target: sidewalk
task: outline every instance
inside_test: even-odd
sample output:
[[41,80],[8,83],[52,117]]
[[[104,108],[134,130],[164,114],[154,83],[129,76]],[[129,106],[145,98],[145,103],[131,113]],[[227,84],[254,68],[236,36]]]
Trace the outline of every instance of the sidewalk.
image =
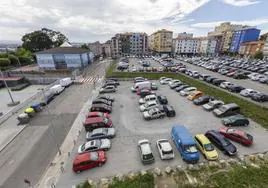
[[98,92],[99,88],[97,88],[92,91],[91,95],[88,100],[84,105],[74,122],[69,132],[60,148],[61,150],[61,155],[57,154],[54,159],[49,166],[48,166],[46,171],[43,176],[35,187],[38,188],[47,188],[56,187],[56,184],[61,174],[64,170],[65,164],[71,152],[72,151],[77,139],[79,136],[83,128],[83,122],[86,115],[91,104],[93,99],[98,95]]

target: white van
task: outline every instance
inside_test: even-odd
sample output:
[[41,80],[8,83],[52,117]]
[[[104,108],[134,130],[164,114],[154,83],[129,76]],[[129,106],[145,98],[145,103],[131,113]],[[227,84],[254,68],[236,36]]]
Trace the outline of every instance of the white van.
[[49,89],[50,91],[53,95],[55,95],[60,94],[64,89],[64,87],[63,87],[59,84],[53,86]]
[[67,87],[71,85],[72,83],[72,81],[70,77],[67,77],[60,80],[60,85],[63,87]]
[[145,82],[140,82],[136,83],[131,87],[131,91],[134,92],[138,89],[149,88],[151,89],[152,83],[149,81],[143,81]]

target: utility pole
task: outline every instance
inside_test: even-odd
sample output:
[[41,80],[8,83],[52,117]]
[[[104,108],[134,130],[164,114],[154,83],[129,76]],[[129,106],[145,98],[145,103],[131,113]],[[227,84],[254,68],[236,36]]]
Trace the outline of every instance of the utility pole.
[[9,89],[5,79],[4,78],[3,74],[1,70],[0,68],[0,72],[2,79],[3,77],[3,81],[7,90],[11,100],[11,103],[6,104],[9,106],[14,106],[19,104],[21,102],[17,101],[14,101],[14,100],[11,93],[10,89]]

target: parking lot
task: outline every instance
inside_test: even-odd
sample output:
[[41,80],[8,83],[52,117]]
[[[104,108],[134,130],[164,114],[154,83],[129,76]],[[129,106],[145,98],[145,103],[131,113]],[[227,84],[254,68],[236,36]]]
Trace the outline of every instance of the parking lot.
[[[174,91],[170,89],[168,85],[160,85],[159,81],[155,81],[159,87],[157,94],[165,95],[168,98],[169,104],[173,106],[176,111],[176,117],[159,119],[149,121],[145,121],[142,116],[142,114],[139,110],[138,100],[139,98],[136,94],[131,92],[130,89],[134,82],[122,82],[114,96],[116,101],[113,104],[112,120],[117,132],[116,133],[116,137],[112,139],[112,147],[107,153],[107,161],[104,166],[84,171],[79,174],[75,174],[72,170],[72,160],[77,153],[78,146],[85,142],[85,131],[82,132],[71,155],[59,180],[57,187],[70,187],[70,184],[75,185],[82,182],[86,179],[97,179],[118,174],[123,174],[128,172],[157,167],[161,168],[167,166],[184,165],[185,163],[172,142],[171,143],[175,152],[175,158],[169,161],[163,161],[160,159],[158,151],[155,144],[158,139],[166,138],[170,140],[170,133],[172,125],[180,124],[185,125],[193,136],[198,133],[204,133],[208,130],[213,129],[219,129],[222,125],[220,119],[216,117],[210,112],[204,111],[201,106],[196,106],[191,102]],[[249,127],[244,127],[238,128],[251,134],[254,138],[254,144],[250,147],[245,147],[235,143],[234,144],[238,149],[238,155],[242,155],[266,151],[268,147],[267,138],[267,131],[256,123],[251,121]],[[140,157],[137,148],[137,144],[139,139],[148,139],[152,144],[152,148],[155,159],[155,163],[148,165],[142,165]],[[228,158],[218,150],[221,159]],[[202,155],[199,161],[204,161],[205,160]]]

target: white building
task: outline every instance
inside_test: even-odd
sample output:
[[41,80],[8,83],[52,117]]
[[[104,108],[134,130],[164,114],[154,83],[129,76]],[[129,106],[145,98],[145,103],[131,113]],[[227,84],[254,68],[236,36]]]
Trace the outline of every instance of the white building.
[[173,45],[174,49],[174,53],[177,54],[194,54],[198,53],[197,49],[198,45],[198,40],[194,38],[190,37],[192,38],[185,37],[187,38],[181,37],[183,38],[178,38],[174,39]]
[[207,55],[214,55],[216,51],[217,41],[214,39],[207,38],[203,38],[202,40],[201,38],[200,45],[200,49],[199,53]]
[[186,38],[193,38],[193,33],[189,33],[183,32],[184,33],[179,33],[178,36],[178,38],[183,38],[181,37]]

